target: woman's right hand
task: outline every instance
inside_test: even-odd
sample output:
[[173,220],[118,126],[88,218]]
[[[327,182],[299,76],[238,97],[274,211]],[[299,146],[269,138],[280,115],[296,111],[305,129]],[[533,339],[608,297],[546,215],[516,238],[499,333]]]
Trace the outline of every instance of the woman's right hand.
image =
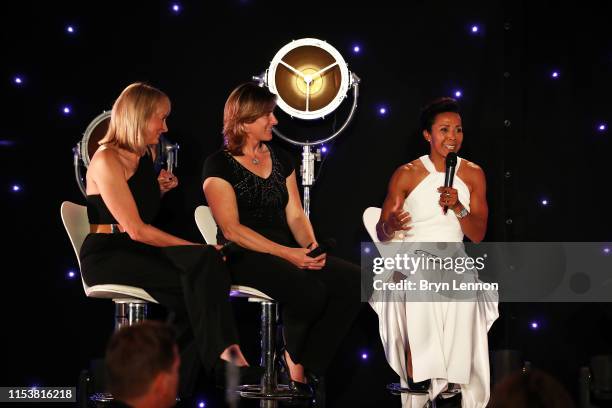
[[385,224],[385,233],[391,235],[397,231],[401,230],[408,231],[411,227],[407,225],[411,219],[410,214],[403,209],[403,202],[401,199],[397,198]]
[[320,262],[326,257],[326,254],[322,254],[314,258],[307,256],[311,249],[303,248],[295,248],[287,247],[283,252],[283,258],[296,266],[301,269],[321,269],[325,263]]

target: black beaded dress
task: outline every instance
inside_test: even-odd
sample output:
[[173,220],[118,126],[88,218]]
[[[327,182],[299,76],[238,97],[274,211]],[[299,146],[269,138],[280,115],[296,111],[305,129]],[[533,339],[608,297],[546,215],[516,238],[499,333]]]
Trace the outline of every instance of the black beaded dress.
[[[254,287],[278,301],[281,306],[286,347],[294,362],[303,364],[306,368],[319,375],[325,372],[343,338],[349,330],[361,307],[360,296],[360,267],[333,256],[328,255],[325,267],[320,271],[300,269],[284,259],[265,253],[243,249],[227,260],[233,283]],[[288,224],[285,211],[288,201],[287,178],[295,172],[290,156],[280,148],[266,143],[273,163],[270,177],[262,178],[245,168],[224,148],[207,157],[203,171],[203,181],[210,177],[216,177],[227,181],[232,187],[236,196],[240,223],[252,229],[270,240],[289,247],[298,247]],[[218,242],[227,241],[219,230]]]

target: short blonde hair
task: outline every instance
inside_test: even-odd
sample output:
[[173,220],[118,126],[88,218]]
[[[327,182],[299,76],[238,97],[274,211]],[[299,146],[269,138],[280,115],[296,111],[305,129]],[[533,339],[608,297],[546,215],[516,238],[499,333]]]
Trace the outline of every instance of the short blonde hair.
[[146,151],[147,147],[144,134],[148,121],[154,113],[161,102],[170,100],[165,93],[149,85],[138,82],[130,85],[125,88],[115,102],[112,109],[109,127],[105,135],[99,142],[100,145],[107,144],[121,148],[140,155]]
[[263,115],[273,111],[276,104],[276,95],[272,94],[267,88],[261,87],[251,81],[240,85],[232,91],[225,104],[224,111],[223,127],[224,145],[231,154],[236,155],[242,155],[242,149],[246,140],[246,133],[244,128],[244,124],[253,122]]

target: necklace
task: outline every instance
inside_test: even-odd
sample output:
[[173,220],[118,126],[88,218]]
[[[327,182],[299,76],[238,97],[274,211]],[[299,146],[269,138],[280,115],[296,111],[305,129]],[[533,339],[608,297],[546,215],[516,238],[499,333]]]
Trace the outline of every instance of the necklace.
[[261,146],[260,146],[254,150],[253,157],[251,160],[252,164],[255,165],[259,165],[261,160],[256,157],[257,151],[258,150],[262,150]]

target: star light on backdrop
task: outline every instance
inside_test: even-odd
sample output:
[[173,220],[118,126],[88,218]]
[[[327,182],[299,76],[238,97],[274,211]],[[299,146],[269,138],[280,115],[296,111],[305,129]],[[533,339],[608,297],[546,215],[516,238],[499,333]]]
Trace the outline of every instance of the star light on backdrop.
[[303,38],[289,43],[282,47],[273,58],[268,69],[262,75],[253,77],[262,86],[267,86],[271,92],[277,95],[277,106],[293,118],[308,120],[322,119],[337,109],[347,96],[348,89],[353,87],[353,105],[343,125],[331,135],[319,140],[302,142],[292,139],[280,132],[277,128],[273,128],[274,133],[282,139],[294,145],[302,146],[302,183],[304,190],[304,211],[308,216],[310,212],[310,190],[315,180],[314,162],[318,155],[312,152],[312,147],[328,142],[343,132],[353,118],[357,104],[359,84],[360,80],[356,74],[349,72],[347,64],[341,54],[332,46],[325,41],[313,38]]

